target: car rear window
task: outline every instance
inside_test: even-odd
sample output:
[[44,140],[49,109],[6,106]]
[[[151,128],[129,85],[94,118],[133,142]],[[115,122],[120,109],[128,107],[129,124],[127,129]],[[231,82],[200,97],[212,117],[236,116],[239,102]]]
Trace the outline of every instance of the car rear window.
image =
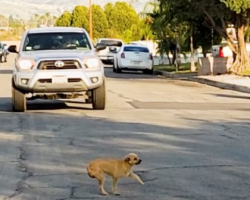
[[127,52],[138,52],[149,53],[149,49],[145,47],[134,47],[130,46],[128,47],[124,47],[124,51]]
[[102,43],[106,45],[107,46],[114,46],[121,47],[122,46],[122,42],[121,41],[113,40],[101,40],[100,43]]

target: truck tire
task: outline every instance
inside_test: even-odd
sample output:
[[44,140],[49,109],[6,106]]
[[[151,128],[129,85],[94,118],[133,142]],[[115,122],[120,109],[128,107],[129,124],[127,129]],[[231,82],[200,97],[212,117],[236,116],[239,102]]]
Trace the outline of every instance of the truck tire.
[[97,88],[92,91],[92,106],[94,110],[104,110],[106,105],[106,94],[105,83],[105,79],[103,82],[103,85],[98,88]]
[[14,81],[12,81],[12,110],[18,112],[25,112],[27,108],[26,101],[26,99],[25,94],[24,94],[15,88]]
[[145,74],[154,75],[154,70],[152,69],[150,70],[146,69],[148,70],[144,70],[143,73]]
[[116,73],[115,63],[113,63],[113,72]]
[[118,62],[117,63],[117,67],[116,72],[118,73],[122,73],[122,71],[119,67]]

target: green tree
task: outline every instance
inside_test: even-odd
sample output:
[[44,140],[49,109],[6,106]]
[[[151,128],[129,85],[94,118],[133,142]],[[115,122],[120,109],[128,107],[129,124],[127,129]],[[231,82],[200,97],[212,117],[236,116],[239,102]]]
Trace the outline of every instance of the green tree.
[[107,18],[109,27],[111,27],[111,25],[112,25],[110,21],[111,19],[110,15],[111,16],[112,9],[113,11],[114,5],[112,3],[108,3],[104,6],[104,10],[106,17]]
[[250,0],[221,0],[231,12],[233,19],[232,21],[236,29],[237,34],[238,46],[233,49],[237,56],[233,65],[231,68],[232,73],[233,72],[240,73],[244,73],[245,71],[249,71],[250,69],[249,57],[247,53],[245,41],[245,35],[249,24],[250,14]]
[[[179,60],[177,60],[178,56],[178,52],[180,52],[181,48],[179,47],[183,47],[183,43],[185,40],[187,29],[187,28],[186,24],[177,20],[171,6],[167,4],[169,2],[165,2],[165,4],[164,5],[163,2],[159,4],[154,4],[154,8],[152,13],[148,13],[148,21],[150,25],[151,23],[151,28],[157,40],[159,40],[159,52],[166,53],[170,52],[173,56],[172,62],[170,62],[170,65],[177,64],[177,70],[178,68]],[[169,45],[168,47],[166,46]]]
[[71,26],[76,27],[80,27],[86,29],[88,32],[89,30],[89,11],[87,7],[83,6],[76,6],[73,11],[72,13],[72,17]]
[[[239,74],[243,73],[250,70],[249,60],[246,49],[245,41],[244,37],[249,23],[250,15],[250,0],[209,0],[211,1],[203,0],[176,0],[175,3],[181,1],[187,3],[191,6],[191,9],[183,9],[185,6],[181,6],[182,12],[179,12],[179,15],[183,14],[188,15],[200,14],[205,17],[206,24],[216,32],[222,37],[227,40],[229,46],[232,50],[234,54],[234,62],[229,71]],[[236,43],[227,30],[230,24],[235,26],[236,34],[238,43]],[[160,2],[166,2],[170,0],[163,0]]]
[[[208,50],[210,50],[212,45],[215,44],[220,44],[222,40],[222,38],[218,33],[213,31],[211,28],[204,25],[204,17],[203,19],[196,21],[195,26],[193,33],[194,43],[194,48],[197,49],[198,47],[202,47],[203,56],[206,57]],[[190,37],[188,39],[190,42]]]
[[117,32],[119,34],[124,37],[126,36],[125,30],[130,30],[133,24],[134,24],[138,25],[139,19],[139,18],[136,12],[132,6],[124,2],[117,2],[110,11],[109,18],[108,17],[109,22],[109,26],[114,28]]
[[70,12],[66,11],[56,20],[55,26],[63,26],[67,27],[71,26],[72,17]]
[[104,10],[98,5],[94,5],[92,6],[93,18],[93,37],[96,38],[100,38],[107,37],[108,29],[108,21],[105,14]]
[[8,20],[9,22],[9,26],[11,27],[15,26],[15,21],[12,15],[10,15]]
[[126,31],[125,29],[123,40],[127,43],[131,42],[133,39],[132,40],[133,35],[131,30],[127,29]]
[[153,32],[151,25],[152,26],[151,18],[149,17],[146,18],[141,20],[140,21],[140,26],[139,24],[141,37],[142,38],[145,40],[151,40],[155,38]]

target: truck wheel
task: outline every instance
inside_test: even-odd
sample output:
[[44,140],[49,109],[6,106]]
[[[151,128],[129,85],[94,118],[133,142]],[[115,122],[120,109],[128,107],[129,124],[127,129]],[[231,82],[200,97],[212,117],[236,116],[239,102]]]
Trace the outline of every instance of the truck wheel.
[[103,85],[98,88],[93,90],[92,95],[92,106],[94,110],[104,110],[106,105],[106,92],[105,85],[105,81],[104,79]]
[[2,57],[4,56],[0,56],[0,63],[2,63],[3,62]]
[[117,70],[116,68],[117,73],[122,73],[122,71],[119,67],[117,62]]
[[115,63],[113,63],[113,72],[115,73],[116,72]]
[[12,82],[12,110],[18,112],[25,112],[27,108],[25,107],[27,106],[26,103],[26,99],[25,94],[24,94],[16,89],[13,83],[13,80]]
[[150,70],[147,69],[143,71],[145,75],[146,74],[153,75],[154,74],[154,70],[152,70],[154,69]]

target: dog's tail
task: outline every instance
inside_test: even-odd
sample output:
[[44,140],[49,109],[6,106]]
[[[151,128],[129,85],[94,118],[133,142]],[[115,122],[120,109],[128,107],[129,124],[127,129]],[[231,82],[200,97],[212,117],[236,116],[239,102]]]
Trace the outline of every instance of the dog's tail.
[[96,177],[92,174],[94,173],[91,173],[92,169],[91,171],[91,165],[88,165],[87,167],[87,171],[90,178],[94,178]]

